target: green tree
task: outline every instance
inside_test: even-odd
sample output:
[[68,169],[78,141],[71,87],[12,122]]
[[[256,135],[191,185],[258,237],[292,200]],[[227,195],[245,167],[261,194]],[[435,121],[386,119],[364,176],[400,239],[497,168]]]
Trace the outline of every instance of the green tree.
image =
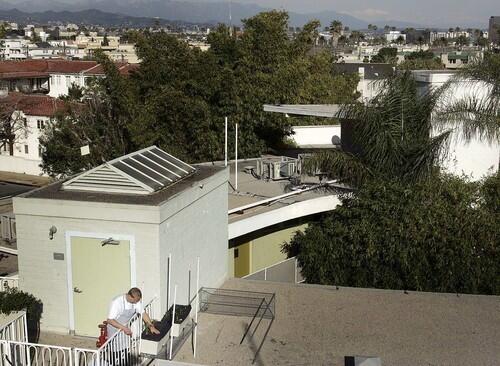
[[[62,120],[43,141],[48,148],[44,161],[45,170],[53,174],[68,174],[86,169],[108,159],[153,144],[189,162],[209,161],[223,158],[223,119],[228,115],[230,122],[230,133],[234,132],[234,124],[239,123],[239,153],[241,157],[257,156],[273,147],[280,146],[289,133],[291,121],[283,116],[264,112],[262,106],[267,103],[350,103],[356,99],[357,76],[340,75],[333,70],[334,58],[330,52],[311,53],[318,34],[319,22],[313,21],[307,24],[291,39],[288,34],[288,13],[278,11],[270,11],[242,21],[246,32],[230,35],[227,27],[221,25],[208,35],[210,50],[203,52],[164,32],[134,32],[133,37],[138,55],[142,61],[138,69],[128,76],[121,75],[112,62],[98,55],[106,70],[106,77],[98,82],[97,89],[90,92],[99,97],[89,99],[81,112]],[[91,143],[91,156],[79,157],[79,147]],[[99,140],[112,146],[107,152],[103,152]],[[70,162],[58,161],[63,153],[68,153]],[[48,145],[62,147],[60,154]],[[88,127],[76,127],[80,122]],[[66,151],[65,147],[73,149],[74,153]],[[98,141],[95,136],[103,134]]]
[[443,69],[444,67],[439,57],[435,57],[433,52],[429,50],[425,51],[420,50],[412,53],[405,57],[405,61],[404,61],[396,67],[402,70],[430,70]]
[[349,38],[353,43],[357,44],[362,40],[364,39],[364,34],[359,31],[352,31]]
[[460,36],[456,38],[455,43],[460,46],[465,46],[470,44],[470,39],[468,38],[464,35],[460,35]]
[[331,33],[333,36],[333,41],[332,45],[335,47],[337,46],[338,40],[341,35],[343,29],[343,25],[341,21],[337,20],[335,20],[330,23],[330,27],[329,29]]
[[397,48],[388,47],[384,47],[379,50],[378,54],[373,57],[371,62],[374,63],[387,63],[396,64],[397,62]]
[[366,287],[423,291],[469,293],[495,295],[500,295],[500,233],[498,229],[500,222],[498,212],[493,212],[486,202],[484,190],[493,190],[498,200],[499,178],[482,186],[464,181],[458,177],[442,176],[409,186],[395,181],[372,181],[353,194],[342,195],[342,204],[330,213],[323,215],[319,221],[312,224],[302,233],[297,233],[293,239],[282,248],[289,257],[297,256],[303,275],[308,283],[343,286]]

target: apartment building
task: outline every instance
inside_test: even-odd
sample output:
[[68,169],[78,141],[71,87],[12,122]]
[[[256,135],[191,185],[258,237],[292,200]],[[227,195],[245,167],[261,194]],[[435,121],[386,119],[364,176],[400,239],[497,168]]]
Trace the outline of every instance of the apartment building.
[[491,16],[489,20],[489,30],[488,34],[490,43],[496,44],[498,45],[500,41],[500,16]]

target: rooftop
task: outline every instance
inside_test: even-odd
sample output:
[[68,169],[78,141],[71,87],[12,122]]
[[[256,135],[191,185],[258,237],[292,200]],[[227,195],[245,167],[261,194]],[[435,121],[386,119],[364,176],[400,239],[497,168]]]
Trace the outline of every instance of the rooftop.
[[[25,77],[47,77],[51,74],[55,74],[59,73],[66,74],[103,75],[104,75],[104,71],[101,65],[94,61],[80,61],[58,60],[26,60],[22,61],[0,61],[0,79],[18,78]],[[122,75],[127,75],[132,71],[136,69],[138,65],[133,65],[126,63],[115,63]]]
[[343,73],[358,73],[360,68],[364,68],[364,78],[369,80],[376,79],[382,79],[387,77],[393,75],[395,71],[394,67],[390,64],[380,63],[336,63],[334,66],[337,71]]
[[65,108],[65,102],[59,99],[51,97],[47,95],[35,94],[24,94],[16,92],[9,92],[7,96],[0,99],[0,105],[3,108],[8,107],[13,110],[18,110],[29,116],[40,116],[51,117],[55,116],[57,112],[63,111]]
[[[412,292],[406,294],[402,291],[352,288],[311,285],[299,285],[231,279],[225,283],[224,288],[239,290],[271,292],[276,292],[276,316],[255,365],[343,365],[343,357],[356,355],[379,356],[384,366],[446,365],[461,366],[498,364],[500,317],[493,315],[500,313],[500,297]],[[270,320],[264,320],[256,334],[241,345],[239,343],[250,318],[244,318],[200,313],[196,360],[192,355],[191,342],[186,342],[176,357],[176,361],[215,365],[250,365]]]
[[161,204],[184,190],[189,188],[201,181],[225,169],[220,167],[210,166],[195,166],[196,170],[194,173],[166,188],[147,195],[125,194],[118,194],[83,191],[74,191],[61,189],[62,185],[66,180],[59,181],[42,188],[27,193],[22,197],[30,198],[60,200],[89,202],[97,202],[138,205],[157,206]]

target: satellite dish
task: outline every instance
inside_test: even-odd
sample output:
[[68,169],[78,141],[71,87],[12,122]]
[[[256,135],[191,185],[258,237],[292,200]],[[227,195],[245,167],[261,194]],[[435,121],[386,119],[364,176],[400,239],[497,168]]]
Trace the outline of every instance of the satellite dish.
[[331,140],[332,144],[335,145],[340,145],[341,143],[341,139],[338,135],[334,135]]

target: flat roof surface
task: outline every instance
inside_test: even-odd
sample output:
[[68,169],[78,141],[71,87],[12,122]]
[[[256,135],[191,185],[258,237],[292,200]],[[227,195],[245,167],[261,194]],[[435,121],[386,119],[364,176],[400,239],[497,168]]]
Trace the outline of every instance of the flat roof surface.
[[[276,318],[265,341],[255,365],[344,365],[344,356],[360,355],[381,357],[382,366],[415,366],[420,365],[463,366],[498,365],[500,349],[500,297],[412,292],[406,294],[402,291],[351,288],[310,285],[301,285],[230,279],[222,286],[229,289],[270,292],[276,292]],[[190,339],[176,356],[176,361],[218,365],[250,365],[269,322],[264,319],[254,337],[239,343],[250,319],[200,313],[199,318],[197,357],[193,359]]]
[[[252,168],[256,169],[257,163],[257,159],[252,159],[238,162],[238,191],[235,190],[235,165],[233,161],[230,165],[230,180],[228,208],[230,210],[278,196],[293,192],[291,182],[285,179],[276,181],[259,179],[249,173],[245,172],[245,168]],[[236,213],[229,215],[229,223],[237,221],[266,212],[267,212],[299,202],[334,194],[335,192],[321,188],[313,190],[278,200],[270,204],[265,204],[248,209],[243,212]],[[318,177],[302,177],[303,188],[310,186],[320,184]],[[263,159],[278,159],[281,157],[265,155]]]
[[0,180],[0,199],[3,199],[15,196],[29,191],[35,189],[35,187],[26,185],[4,182]]
[[211,165],[194,165],[198,169],[193,174],[161,190],[148,195],[118,194],[109,194],[97,192],[73,191],[62,190],[61,187],[65,180],[59,181],[50,185],[25,194],[24,197],[29,198],[50,199],[76,201],[91,202],[100,202],[124,204],[132,204],[156,206],[169,199],[175,195],[189,188],[195,184],[223,170],[225,168]]

